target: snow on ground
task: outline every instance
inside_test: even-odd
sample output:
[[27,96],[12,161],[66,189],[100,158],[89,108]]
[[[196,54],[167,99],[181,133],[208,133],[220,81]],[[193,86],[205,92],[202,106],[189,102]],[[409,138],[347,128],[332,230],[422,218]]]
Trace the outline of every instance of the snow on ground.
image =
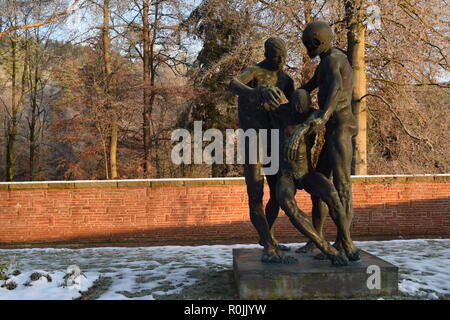
[[407,295],[432,299],[442,298],[446,299],[450,299],[450,239],[436,240],[429,239],[425,240],[399,240],[376,242],[355,242],[356,246],[369,252],[399,267],[399,291]]
[[[8,249],[0,250],[0,262],[16,261],[22,274],[11,277],[7,282],[16,281],[17,287],[12,290],[0,287],[0,299],[73,299],[81,296],[80,290],[84,292],[90,287],[95,294],[89,298],[100,299],[144,299],[185,298],[183,294],[201,283],[202,276],[209,286],[223,288],[223,293],[219,298],[230,299],[235,298],[232,293],[231,284],[216,276],[232,270],[232,248],[258,248],[258,245],[213,245],[209,246],[112,247],[104,248],[68,249],[45,248],[27,249]],[[450,299],[450,239],[407,240],[354,242],[358,247],[400,267],[399,288],[403,297],[433,299]],[[82,274],[74,278],[74,284],[67,284],[64,277],[67,273],[67,268],[72,265],[79,266]],[[50,275],[51,283],[45,276],[31,282],[30,277],[33,272]],[[202,287],[187,297],[193,299],[205,297],[195,296],[195,292],[208,291]],[[104,279],[101,286],[94,285],[96,280]],[[294,249],[302,245],[297,243],[289,245]],[[5,283],[0,279],[0,286]]]
[[[66,272],[56,271],[49,273],[42,270],[35,270],[30,271],[24,272],[17,276],[13,276],[6,282],[10,284],[13,280],[17,285],[16,289],[10,290],[4,288],[0,288],[0,300],[52,300],[56,299],[65,300],[69,300],[80,296],[79,290],[84,291],[91,286],[98,276],[94,273],[86,272],[86,279],[81,275],[75,278],[74,284],[66,287],[64,278]],[[42,274],[49,274],[51,280],[44,276],[34,281],[30,281],[31,274],[36,271]]]

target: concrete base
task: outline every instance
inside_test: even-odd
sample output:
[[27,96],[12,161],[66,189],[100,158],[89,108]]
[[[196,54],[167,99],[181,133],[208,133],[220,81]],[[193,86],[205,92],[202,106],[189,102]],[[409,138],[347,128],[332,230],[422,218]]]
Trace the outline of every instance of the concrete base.
[[361,251],[361,260],[344,267],[334,267],[329,260],[320,261],[313,258],[318,252],[307,254],[297,254],[292,251],[284,254],[295,256],[300,262],[292,265],[273,264],[261,262],[262,249],[233,249],[233,262],[235,279],[241,299],[300,299],[323,298],[362,298],[397,295],[398,289],[398,267],[364,251]]

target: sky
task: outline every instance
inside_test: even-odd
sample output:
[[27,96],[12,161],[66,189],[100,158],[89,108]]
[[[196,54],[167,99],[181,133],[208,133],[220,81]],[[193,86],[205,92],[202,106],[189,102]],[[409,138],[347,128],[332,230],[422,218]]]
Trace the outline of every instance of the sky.
[[[70,16],[62,21],[59,28],[55,31],[52,37],[53,38],[59,41],[69,41],[73,43],[78,43],[83,44],[86,40],[99,33],[99,29],[102,22],[102,12],[91,5],[89,8],[77,6],[73,11]],[[195,57],[201,49],[201,40],[191,38],[190,36],[184,44],[193,55]],[[183,14],[187,16],[202,0],[189,0],[185,2],[185,6]],[[111,23],[124,22],[114,14],[115,10],[112,8],[110,17]],[[137,12],[135,11],[130,11],[124,16],[129,22],[136,16]],[[113,44],[118,45],[118,38],[113,30],[111,34],[113,38]],[[141,23],[140,17],[136,17],[136,22]],[[169,25],[173,24],[173,20],[165,22]]]

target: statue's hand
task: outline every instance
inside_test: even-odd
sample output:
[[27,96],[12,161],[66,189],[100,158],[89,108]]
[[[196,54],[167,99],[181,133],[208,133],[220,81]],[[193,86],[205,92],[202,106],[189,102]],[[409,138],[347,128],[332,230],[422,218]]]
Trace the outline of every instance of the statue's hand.
[[287,143],[285,153],[289,161],[294,161],[298,159],[298,152],[301,143],[305,143],[304,138],[305,135],[312,131],[317,132],[326,124],[323,118],[323,110],[315,110],[302,125],[299,126],[294,132]]
[[325,124],[325,121],[320,117],[314,119],[309,122],[311,127],[311,130],[316,133],[317,133],[324,128]]
[[276,87],[266,87],[262,89],[261,95],[261,99],[263,103],[263,107],[268,111],[273,111],[277,109],[280,105],[282,103],[284,94],[280,88]]
[[307,130],[307,129],[304,124],[295,130],[295,131],[288,141],[286,145],[286,148],[285,153],[288,161],[293,161],[297,160],[298,152],[302,139],[305,134]]
[[323,111],[321,110],[315,110],[311,116],[306,120],[306,122],[310,127],[313,132],[317,133],[324,128],[326,122],[325,121],[323,118]]
[[288,161],[294,161],[296,157],[297,153],[298,139],[297,140],[294,134],[289,140],[286,146],[285,154]]

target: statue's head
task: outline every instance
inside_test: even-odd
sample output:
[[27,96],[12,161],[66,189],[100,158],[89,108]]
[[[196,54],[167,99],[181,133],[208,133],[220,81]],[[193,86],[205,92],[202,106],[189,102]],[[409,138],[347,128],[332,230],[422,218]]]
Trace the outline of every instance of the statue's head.
[[304,114],[308,113],[311,109],[311,97],[308,91],[307,91],[303,89],[297,89],[292,93],[291,100],[296,112],[300,114]]
[[309,57],[314,58],[319,55],[327,51],[332,47],[332,43],[334,38],[333,32],[331,28],[327,23],[320,21],[316,21],[308,24],[305,29],[302,36],[302,41],[307,49]]
[[276,37],[272,37],[268,39],[264,42],[265,55],[264,53],[266,59],[269,64],[270,68],[274,70],[282,70],[286,62],[287,51],[285,42],[283,39]]

